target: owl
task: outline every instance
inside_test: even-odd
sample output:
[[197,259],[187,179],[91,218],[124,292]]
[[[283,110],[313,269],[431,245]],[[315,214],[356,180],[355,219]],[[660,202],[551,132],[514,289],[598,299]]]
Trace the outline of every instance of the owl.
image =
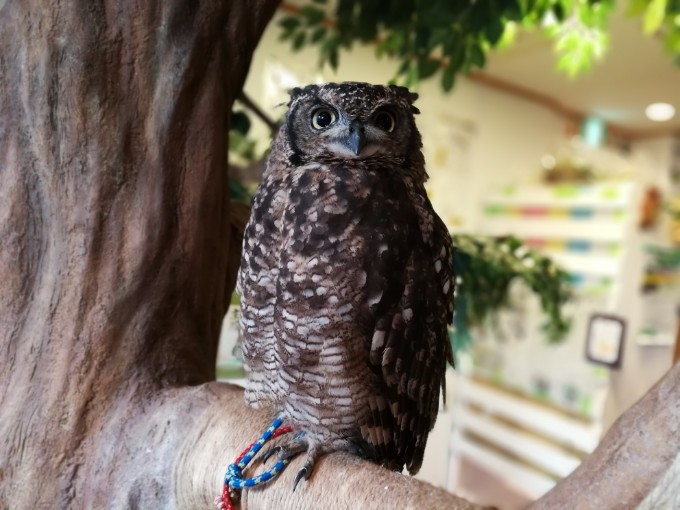
[[257,190],[245,235],[237,288],[241,296],[241,328],[243,356],[248,376],[245,394],[247,405],[279,412],[298,434],[271,452],[285,458],[306,452],[306,459],[294,482],[309,478],[318,457],[333,451],[349,451],[394,470],[416,473],[421,466],[427,438],[437,416],[447,363],[454,364],[447,328],[452,319],[454,283],[451,240],[446,227],[434,211],[424,189],[426,178],[421,138],[414,120],[416,95],[403,87],[347,82],[293,88],[285,119],[272,145],[261,184]]

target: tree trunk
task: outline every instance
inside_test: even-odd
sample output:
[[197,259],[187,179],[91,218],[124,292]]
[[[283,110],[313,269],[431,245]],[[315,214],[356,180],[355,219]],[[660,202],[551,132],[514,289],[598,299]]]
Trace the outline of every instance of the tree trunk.
[[228,303],[226,284],[229,233],[225,130],[231,105],[241,90],[255,47],[279,0],[219,1],[158,0],[144,1],[71,0],[49,1],[10,0],[0,2],[0,372],[0,508],[163,508],[175,506],[171,475],[177,450],[200,413],[212,400],[209,392],[187,388],[213,379],[219,328]]

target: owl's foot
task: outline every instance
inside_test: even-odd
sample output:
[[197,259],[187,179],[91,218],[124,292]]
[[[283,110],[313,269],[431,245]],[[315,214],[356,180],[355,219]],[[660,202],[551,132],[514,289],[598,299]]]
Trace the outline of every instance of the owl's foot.
[[262,462],[266,463],[271,457],[276,456],[279,460],[286,459],[290,459],[304,452],[307,453],[304,465],[298,472],[293,483],[293,491],[295,491],[300,481],[304,479],[306,481],[310,478],[317,459],[323,452],[321,445],[316,445],[307,441],[303,434],[299,434],[294,438],[281,445],[270,448],[262,455]]
[[306,452],[308,447],[306,442],[299,438],[295,438],[295,439],[286,443],[285,444],[269,448],[262,456],[262,462],[266,463],[272,456],[276,455],[279,460],[287,459],[291,459],[301,453]]
[[262,463],[264,464],[275,455],[277,456],[279,460],[290,459],[297,456],[303,452],[307,452],[307,442],[301,434],[298,434],[292,439],[278,446],[273,446],[262,454]]

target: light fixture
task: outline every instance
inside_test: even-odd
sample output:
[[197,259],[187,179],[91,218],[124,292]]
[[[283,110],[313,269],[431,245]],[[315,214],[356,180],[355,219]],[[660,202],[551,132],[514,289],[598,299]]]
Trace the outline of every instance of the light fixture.
[[648,119],[657,122],[662,122],[667,121],[674,117],[675,113],[675,108],[671,104],[665,103],[654,103],[647,106],[645,110],[645,113]]

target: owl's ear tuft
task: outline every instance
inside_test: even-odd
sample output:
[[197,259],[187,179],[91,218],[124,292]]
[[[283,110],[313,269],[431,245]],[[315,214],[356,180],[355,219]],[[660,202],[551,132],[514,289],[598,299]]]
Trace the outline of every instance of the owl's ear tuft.
[[389,87],[395,94],[398,98],[404,100],[411,108],[412,113],[419,114],[420,112],[418,108],[414,106],[414,102],[418,99],[419,95],[415,92],[411,92],[407,87],[395,85],[389,85]]
[[315,97],[318,93],[318,85],[308,85],[304,87],[296,87],[292,88],[289,92],[290,98],[289,102],[287,103],[290,108],[299,100],[303,99],[307,97]]
[[303,88],[299,87],[295,87],[289,91],[290,99],[286,105],[290,107],[303,93]]

